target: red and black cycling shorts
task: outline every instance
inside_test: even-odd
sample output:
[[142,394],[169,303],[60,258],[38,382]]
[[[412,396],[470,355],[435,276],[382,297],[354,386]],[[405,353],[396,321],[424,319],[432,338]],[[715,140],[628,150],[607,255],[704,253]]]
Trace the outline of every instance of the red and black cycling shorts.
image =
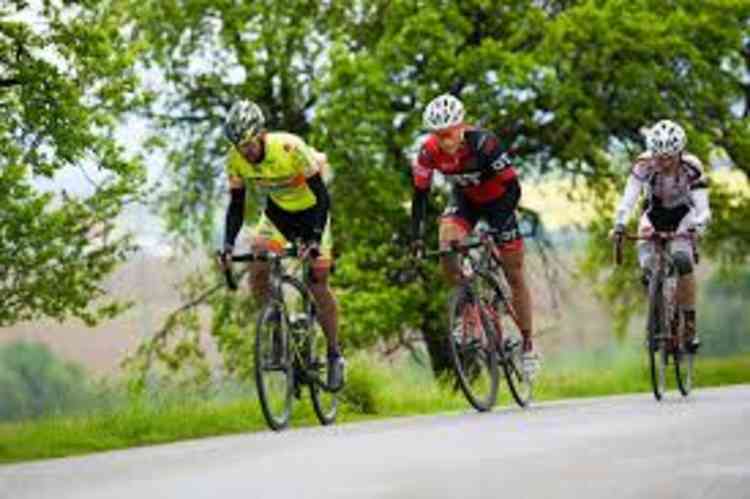
[[499,232],[497,238],[500,251],[507,253],[522,251],[524,247],[515,212],[501,208],[499,200],[495,200],[481,204],[471,203],[465,196],[454,195],[451,203],[447,206],[440,219],[440,243],[441,249],[448,249],[453,241],[461,242],[468,236],[479,221],[483,220],[493,229]]

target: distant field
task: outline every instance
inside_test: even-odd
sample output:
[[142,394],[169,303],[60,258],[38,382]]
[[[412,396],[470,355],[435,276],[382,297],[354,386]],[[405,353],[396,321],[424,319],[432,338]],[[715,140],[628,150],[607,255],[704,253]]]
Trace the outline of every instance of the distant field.
[[[542,220],[548,229],[553,230],[571,226],[584,227],[592,220],[595,213],[591,203],[574,200],[585,197],[586,189],[582,187],[574,187],[571,180],[547,180],[538,183],[528,182],[523,184],[523,196],[521,204],[526,207],[534,210],[541,214]],[[735,170],[723,169],[709,173],[712,181],[734,192],[750,195],[750,187],[744,174]]]
[[[181,304],[180,297],[174,286],[187,270],[155,256],[143,259],[139,257],[120,268],[107,286],[117,295],[135,302],[134,307],[122,316],[93,328],[88,328],[77,320],[61,324],[50,320],[23,324],[10,328],[0,329],[0,344],[21,339],[42,342],[63,358],[80,363],[96,374],[114,375],[119,371],[119,363],[126,353],[134,350],[142,339],[159,328],[168,314]],[[533,255],[529,257],[529,272],[534,292],[540,346],[551,355],[563,348],[601,345],[609,341],[611,334],[608,328],[606,310],[591,294],[576,292],[577,284],[570,274],[570,267],[574,265],[571,255],[560,254],[559,260],[551,270],[552,281]],[[211,351],[213,347],[210,336],[205,334],[206,347]],[[588,317],[587,321],[579,321],[579,317]]]

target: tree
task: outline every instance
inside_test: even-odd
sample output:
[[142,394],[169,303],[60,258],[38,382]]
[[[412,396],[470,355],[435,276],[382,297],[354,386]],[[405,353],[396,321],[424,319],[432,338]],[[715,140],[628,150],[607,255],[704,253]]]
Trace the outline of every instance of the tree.
[[228,109],[239,97],[254,100],[263,108],[269,129],[279,129],[307,136],[311,125],[310,120],[319,95],[313,88],[323,65],[327,42],[326,25],[335,22],[336,2],[322,3],[310,0],[298,0],[280,3],[271,1],[231,2],[167,0],[139,2],[135,13],[138,29],[149,40],[149,49],[143,59],[144,64],[163,75],[164,84],[160,91],[161,97],[150,104],[145,114],[153,119],[163,131],[163,140],[154,144],[168,159],[168,169],[172,182],[163,200],[170,229],[194,241],[210,242],[215,229],[218,208],[222,214],[225,207],[226,182],[223,176],[224,160],[229,144],[223,137],[221,124]]
[[[198,227],[205,239],[215,228],[217,201],[221,199],[220,170],[227,143],[221,138],[220,121],[230,102],[239,95],[262,103],[270,118],[270,126],[298,133],[327,154],[333,166],[334,234],[340,255],[335,282],[341,298],[346,342],[359,347],[381,341],[408,343],[410,331],[424,334],[437,373],[447,367],[444,344],[445,290],[433,270],[425,284],[406,285],[397,278],[408,264],[402,243],[408,235],[408,205],[411,191],[409,163],[421,133],[421,110],[437,94],[450,91],[464,99],[471,119],[507,137],[516,146],[516,163],[524,175],[553,173],[572,177],[593,189],[604,213],[612,207],[614,190],[626,179],[627,159],[641,150],[639,128],[666,115],[686,124],[693,150],[705,158],[719,148],[739,167],[747,166],[748,139],[747,35],[750,6],[743,0],[675,1],[667,3],[649,0],[530,1],[447,0],[322,2],[293,1],[278,5],[263,1],[248,4],[169,1],[139,9],[139,28],[147,32],[153,48],[148,60],[163,71],[171,92],[149,112],[160,117],[170,140],[164,144],[176,182],[167,202],[173,227],[185,234]],[[603,247],[590,260],[589,270],[595,275],[605,264]],[[593,226],[592,238],[600,238],[605,222]],[[443,201],[441,196],[431,207],[433,220]],[[717,249],[729,235],[714,233]]]
[[[171,231],[193,250],[196,246],[215,250],[215,240],[227,203],[225,156],[230,145],[223,136],[221,125],[228,108],[239,98],[252,99],[260,104],[266,116],[269,129],[290,131],[309,139],[311,122],[319,97],[316,87],[318,75],[327,68],[325,54],[330,37],[330,27],[336,24],[340,2],[319,2],[314,0],[233,2],[223,1],[148,0],[133,8],[137,30],[148,42],[148,49],[141,59],[143,65],[162,76],[161,96],[140,110],[162,130],[161,140],[152,142],[152,147],[167,158],[167,169],[171,182],[160,203]],[[204,305],[212,310],[211,332],[224,356],[224,368],[245,378],[249,373],[242,350],[248,347],[245,331],[238,328],[238,322],[247,322],[248,302],[216,293],[222,286],[213,286],[209,279],[222,277],[202,267],[184,285],[191,305],[178,311],[140,350],[131,362],[142,374],[157,358],[173,370],[196,366],[194,379],[200,382],[206,379],[206,369],[198,333],[201,327],[196,309]],[[247,202],[257,206],[260,200],[250,192]],[[245,225],[252,226],[252,218]]]
[[[73,315],[91,324],[122,309],[118,303],[99,298],[105,295],[99,284],[125,256],[132,245],[128,236],[110,233],[123,206],[137,197],[145,172],[137,159],[130,159],[112,136],[122,116],[138,102],[138,88],[133,66],[139,46],[128,32],[126,13],[121,2],[45,2],[37,12],[24,1],[14,0],[0,8],[0,205],[0,327],[46,315],[61,320]],[[41,188],[41,180],[53,180],[56,174],[78,168],[83,174],[92,176],[90,192],[78,195]]]
[[[347,165],[352,185],[364,185],[370,194],[373,179],[378,179],[383,193],[353,196],[347,207],[347,229],[359,223],[362,230],[350,230],[352,267],[359,269],[348,293],[373,310],[387,310],[392,295],[368,291],[383,269],[389,267],[386,233],[405,230],[391,218],[391,207],[407,202],[409,150],[420,134],[420,112],[431,98],[448,90],[464,99],[471,118],[501,133],[506,128],[517,137],[518,164],[523,173],[566,175],[586,184],[596,195],[587,201],[598,205],[603,216],[611,214],[616,192],[627,177],[627,162],[641,150],[639,128],[667,115],[687,125],[692,150],[708,162],[709,155],[720,148],[740,168],[747,172],[748,114],[747,41],[750,6],[744,1],[676,2],[602,0],[575,2],[447,2],[443,1],[354,3],[343,26],[346,33],[332,53],[331,72],[325,86],[326,106],[318,113],[320,137],[337,164]],[[710,247],[715,251],[748,239],[745,230],[724,231],[745,219],[735,208],[746,209],[748,201],[725,195],[713,197],[717,219]],[[603,236],[610,222],[600,219],[591,227],[592,249],[586,270],[595,278],[610,262],[611,249]],[[603,290],[611,301],[618,301],[622,320],[639,298],[635,286],[622,286],[635,281],[621,269]],[[420,323],[405,316],[405,327],[420,328]],[[431,284],[421,303],[433,303]],[[730,206],[734,209],[731,221],[725,214]],[[422,305],[426,317],[435,310]],[[385,321],[378,334],[393,325]]]

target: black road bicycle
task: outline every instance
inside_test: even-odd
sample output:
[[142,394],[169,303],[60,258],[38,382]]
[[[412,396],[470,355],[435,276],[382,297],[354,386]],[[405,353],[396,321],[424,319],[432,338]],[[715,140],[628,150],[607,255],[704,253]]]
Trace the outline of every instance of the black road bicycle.
[[[269,253],[233,255],[232,262],[266,261],[270,263],[270,294],[257,319],[254,355],[254,367],[256,384],[263,414],[269,426],[276,431],[282,430],[288,425],[291,414],[293,398],[300,399],[303,387],[307,384],[315,414],[322,425],[332,424],[336,420],[338,404],[337,395],[327,387],[327,339],[316,318],[316,308],[308,287],[284,267],[284,260],[297,258],[297,248],[290,245],[279,254]],[[229,289],[236,289],[237,285],[230,267],[224,272]],[[306,257],[299,266],[303,276],[309,274],[311,261]]]
[[501,366],[513,397],[519,406],[524,407],[530,403],[534,384],[522,370],[522,339],[517,315],[511,303],[509,289],[501,280],[502,256],[494,239],[499,233],[490,229],[479,228],[475,235],[463,243],[453,245],[450,249],[426,252],[428,257],[440,257],[454,254],[459,255],[462,284],[451,298],[449,308],[450,319],[449,342],[451,355],[458,383],[470,404],[479,411],[489,411],[494,405],[497,398]]
[[625,235],[615,238],[615,261],[619,266],[622,262],[622,240],[630,241],[647,240],[655,243],[655,259],[648,285],[648,296],[649,302],[647,324],[647,346],[649,353],[651,382],[655,398],[661,401],[666,391],[666,372],[671,358],[674,366],[678,389],[683,396],[688,396],[693,386],[694,362],[695,354],[685,347],[684,321],[676,302],[677,272],[674,262],[668,250],[669,241],[682,238],[690,239],[693,243],[693,251],[697,261],[697,254],[692,233],[680,234],[669,232],[655,232],[648,237],[641,236]]

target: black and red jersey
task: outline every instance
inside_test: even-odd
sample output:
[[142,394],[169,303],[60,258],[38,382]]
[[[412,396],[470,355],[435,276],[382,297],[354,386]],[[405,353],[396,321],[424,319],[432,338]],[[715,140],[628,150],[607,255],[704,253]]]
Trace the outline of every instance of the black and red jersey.
[[483,129],[471,128],[465,132],[463,144],[455,153],[450,154],[442,150],[435,135],[430,135],[423,144],[417,157],[412,166],[413,181],[416,190],[426,191],[430,189],[434,170],[440,171],[450,183],[473,203],[482,204],[495,200],[503,196],[507,185],[518,177],[510,159],[510,149],[500,141],[496,135]]

